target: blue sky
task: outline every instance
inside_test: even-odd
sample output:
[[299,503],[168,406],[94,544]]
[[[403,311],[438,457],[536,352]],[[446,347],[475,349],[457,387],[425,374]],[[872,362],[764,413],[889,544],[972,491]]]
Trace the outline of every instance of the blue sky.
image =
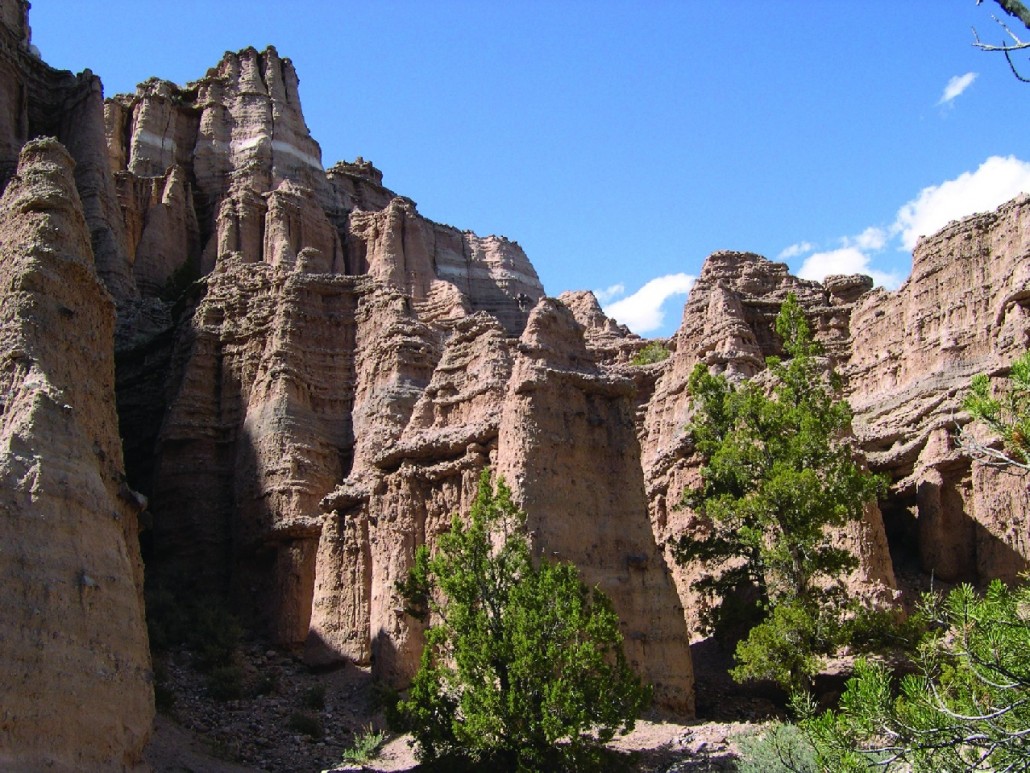
[[[961,215],[988,209],[1030,187],[1030,85],[1016,82],[1002,57],[973,49],[973,27],[987,43],[1003,42],[993,0],[802,0],[635,2],[551,0],[397,2],[180,0],[176,3],[135,0],[33,0],[33,42],[50,65],[78,71],[87,66],[102,77],[107,95],[127,91],[152,75],[181,83],[201,77],[228,50],[273,45],[298,68],[305,117],[327,165],[361,155],[383,169],[385,185],[416,200],[423,215],[464,229],[505,235],[523,245],[551,296],[570,289],[594,289],[613,316],[647,337],[672,334],[690,285],[708,254],[719,249],[748,250],[786,261],[805,276],[864,271],[891,288],[908,276],[914,239]],[[1013,19],[1013,31],[1030,37]]]

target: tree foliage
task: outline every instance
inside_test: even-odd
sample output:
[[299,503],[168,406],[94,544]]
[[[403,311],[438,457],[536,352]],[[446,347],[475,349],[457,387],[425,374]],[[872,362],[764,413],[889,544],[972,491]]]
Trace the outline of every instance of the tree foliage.
[[857,566],[857,559],[839,544],[839,528],[861,517],[865,506],[884,486],[857,463],[847,438],[852,418],[848,404],[839,399],[840,379],[818,359],[821,352],[794,294],[789,295],[777,317],[775,326],[788,359],[768,358],[771,391],[754,379],[736,386],[699,364],[688,381],[695,412],[687,431],[703,463],[701,486],[685,491],[682,502],[703,516],[709,529],[681,535],[673,548],[679,563],[699,562],[706,574],[696,586],[710,602],[705,627],[717,631],[740,606],[721,601],[748,589],[758,597],[749,635],[737,645],[734,679],[770,678],[789,688],[804,688],[818,666],[820,656],[838,647],[846,605],[842,577]]
[[439,539],[435,553],[420,547],[407,580],[398,586],[413,615],[436,622],[428,629],[420,666],[406,699],[398,703],[392,717],[397,727],[413,732],[421,762],[464,760],[471,764],[523,770],[554,770],[566,766],[584,767],[597,757],[598,749],[619,731],[627,732],[650,699],[650,689],[643,686],[625,661],[618,619],[604,593],[583,585],[573,564],[534,564],[524,529],[524,516],[516,509],[503,480],[494,489],[485,471],[467,522],[455,515],[450,531]]
[[669,358],[671,353],[667,346],[659,341],[652,341],[637,352],[631,360],[631,364],[637,366],[643,366],[661,362]]
[[954,589],[946,598],[928,596],[924,601],[928,615],[937,625],[918,648],[917,671],[902,678],[898,686],[885,665],[858,662],[855,676],[849,681],[837,713],[827,712],[804,723],[821,754],[825,766],[833,770],[865,770],[875,766],[890,770],[941,771],[1030,771],[1030,586],[1011,589],[995,580],[981,597],[967,584]]
[[975,419],[981,420],[1002,442],[1003,448],[999,449],[976,442],[965,433],[960,433],[960,442],[974,457],[996,466],[1030,469],[1030,352],[1026,352],[1012,364],[1008,382],[999,395],[993,394],[989,377],[985,373],[973,377],[970,389],[963,401],[963,407]]
[[[864,770],[873,765],[888,769],[926,771],[1030,771],[1030,584],[1010,588],[995,579],[981,597],[970,585],[961,585],[945,597],[927,594],[923,600],[923,613],[931,626],[916,652],[916,672],[897,681],[884,665],[859,662],[843,696],[839,711],[809,717],[804,725],[828,768],[835,770]],[[1030,469],[1030,356],[1028,352],[1013,363],[1007,384],[996,395],[986,375],[975,376],[962,405],[974,418],[983,421],[1003,443],[1002,449],[976,443],[967,435],[960,436],[963,447],[986,462],[1003,467]]]

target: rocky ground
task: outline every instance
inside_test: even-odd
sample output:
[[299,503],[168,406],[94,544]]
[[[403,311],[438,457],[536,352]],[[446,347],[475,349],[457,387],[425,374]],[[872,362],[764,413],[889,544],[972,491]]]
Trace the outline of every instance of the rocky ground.
[[[332,671],[314,672],[291,655],[275,651],[262,642],[249,642],[239,649],[236,665],[242,697],[220,700],[212,696],[211,674],[201,672],[192,653],[180,648],[162,657],[157,665],[161,710],[146,759],[156,773],[241,773],[245,771],[296,772],[332,770],[409,771],[418,767],[407,737],[389,734],[377,757],[363,767],[346,765],[343,754],[363,731],[386,729],[368,670],[349,665]],[[635,731],[611,743],[628,770],[654,772],[735,770],[733,737],[754,730],[760,723],[777,715],[775,695],[744,691],[725,676],[725,656],[713,645],[695,645],[700,720],[688,723],[653,714],[638,722]]]

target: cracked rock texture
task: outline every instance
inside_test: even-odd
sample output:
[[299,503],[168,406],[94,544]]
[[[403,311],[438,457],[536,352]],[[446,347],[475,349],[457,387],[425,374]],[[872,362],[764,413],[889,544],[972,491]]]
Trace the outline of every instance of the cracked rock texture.
[[3,587],[0,644],[0,767],[12,770],[117,770],[133,768],[140,759],[154,713],[147,636],[143,618],[142,577],[137,520],[141,499],[125,484],[114,403],[114,302],[96,275],[88,228],[74,183],[72,159],[63,146],[50,139],[28,142],[0,203],[0,393],[0,583]]
[[0,183],[8,188],[0,208],[0,376],[4,381],[0,566],[8,590],[1,648],[0,765],[93,769],[132,767],[145,741],[152,713],[136,522],[142,505],[148,581],[190,597],[225,596],[250,625],[319,667],[347,661],[370,665],[375,677],[403,687],[416,669],[423,633],[396,593],[419,545],[433,542],[471,502],[480,473],[488,465],[509,482],[541,558],[569,560],[610,595],[622,621],[627,653],[665,707],[690,716],[694,707],[692,567],[674,566],[663,544],[697,522],[674,504],[699,471],[683,432],[691,410],[686,379],[697,361],[738,380],[757,376],[780,347],[771,323],[788,292],[796,292],[855,409],[854,433],[866,462],[892,479],[891,491],[844,540],[862,557],[850,587],[877,602],[892,596],[900,570],[923,570],[947,579],[1013,578],[1028,566],[1027,480],[970,461],[954,441],[961,392],[978,371],[1003,379],[1010,361],[1030,343],[1030,197],[951,225],[916,248],[912,277],[896,293],[874,290],[868,276],[830,277],[823,284],[797,279],[782,265],[745,252],[718,252],[705,262],[665,361],[634,367],[632,357],[648,343],[604,315],[592,293],[576,292],[549,299],[518,243],[432,222],[383,185],[383,174],[364,158],[323,168],[320,149],[305,126],[294,65],[271,48],[230,53],[197,81],[181,86],[154,78],[104,103],[96,76],[52,71],[30,50],[26,2],[0,0]]
[[1008,364],[1030,346],[1030,196],[1022,195],[995,210],[954,223],[916,245],[911,276],[895,294],[876,290],[855,302],[851,323],[854,339],[846,365],[849,397],[856,414],[855,431],[872,468],[888,472],[895,483],[884,511],[893,542],[908,552],[923,570],[949,581],[981,582],[997,576],[1014,581],[1030,560],[1028,475],[975,463],[956,445],[954,428],[969,421],[959,405],[973,375],[984,372],[1000,379],[1007,374]]

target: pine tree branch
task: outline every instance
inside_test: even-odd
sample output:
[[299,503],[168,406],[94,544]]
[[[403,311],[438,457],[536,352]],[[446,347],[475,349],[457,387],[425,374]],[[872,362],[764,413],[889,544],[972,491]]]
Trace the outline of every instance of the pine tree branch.
[[976,440],[966,431],[965,427],[956,423],[955,438],[957,446],[965,451],[969,456],[986,465],[1001,469],[1007,469],[1015,474],[1013,468],[1024,471],[1030,471],[1030,462],[1018,459],[1003,450]]

